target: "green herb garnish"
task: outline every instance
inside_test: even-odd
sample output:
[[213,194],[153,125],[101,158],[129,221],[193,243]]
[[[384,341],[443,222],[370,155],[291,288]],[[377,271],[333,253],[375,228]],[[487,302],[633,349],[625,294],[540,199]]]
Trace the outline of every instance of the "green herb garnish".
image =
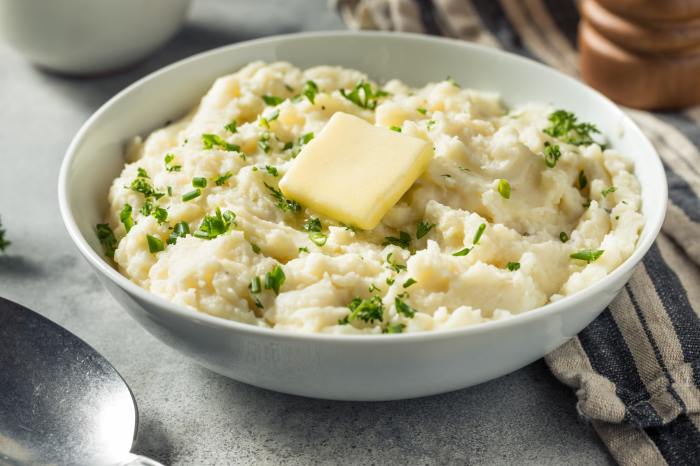
[[226,184],[227,180],[233,176],[232,172],[229,171],[224,174],[216,178],[215,182],[216,186],[221,186],[225,184]]
[[153,213],[154,205],[150,202],[145,202],[143,206],[141,207],[140,212],[140,213],[145,216],[149,216]]
[[315,244],[320,247],[324,246],[327,240],[327,234],[321,233],[322,225],[319,218],[310,218],[304,223],[303,227],[308,233],[309,238]]
[[390,130],[401,133],[402,132],[402,128],[398,126],[390,126]]
[[427,109],[420,107],[415,110],[421,114],[425,115],[427,113]]
[[473,240],[473,244],[476,245],[478,244],[486,228],[486,223],[481,223],[483,224],[480,224],[474,236]]
[[257,143],[258,147],[265,153],[269,153],[271,151],[270,138],[270,134],[271,133],[267,132],[260,136],[260,137]]
[[276,201],[276,205],[281,211],[288,212],[297,213],[301,211],[301,205],[295,201],[288,199],[284,196],[280,190],[264,182],[265,187],[269,190],[272,196]]
[[516,271],[520,269],[520,263],[518,262],[508,262],[506,266],[506,268],[510,271]]
[[214,216],[205,216],[197,230],[192,235],[198,238],[210,240],[227,232],[231,226],[235,226],[235,219],[236,215],[232,212],[228,210],[221,212],[220,208],[217,208]]
[[577,145],[588,145],[596,142],[592,139],[592,134],[596,134],[600,132],[595,125],[588,123],[578,123],[578,119],[573,113],[563,110],[557,110],[549,115],[550,126],[543,130],[544,133],[570,144]]
[[189,224],[183,221],[176,224],[175,225],[170,233],[169,237],[167,241],[168,244],[176,244],[178,238],[183,237],[190,233]]
[[467,248],[469,247],[465,248],[452,254],[454,256],[464,256],[468,255],[471,250],[471,248]]
[[299,247],[298,250],[299,253],[309,253],[309,251],[307,247]]
[[153,198],[158,199],[166,194],[161,192],[156,191],[149,181],[143,177],[137,177],[130,185],[131,190],[138,192],[143,194],[146,199]]
[[264,285],[266,289],[270,289],[274,291],[275,295],[278,295],[280,289],[283,285],[286,279],[285,275],[282,268],[278,265],[275,265],[273,269],[265,274],[264,279]]
[[618,189],[614,186],[612,186],[608,188],[601,191],[601,194],[604,198],[609,194],[614,192]]
[[156,218],[159,223],[166,223],[167,221],[168,215],[168,211],[162,207],[156,206],[153,213],[154,218]]
[[546,165],[551,168],[555,167],[557,162],[561,156],[560,145],[552,144],[548,142],[544,142],[544,160]]
[[277,168],[269,165],[265,165],[265,169],[269,175],[276,177],[278,176],[278,172]]
[[228,124],[223,127],[228,131],[233,134],[237,133],[237,123],[235,119]]
[[148,247],[151,254],[156,253],[164,250],[164,243],[160,238],[147,234],[146,236]]
[[406,265],[400,264],[394,261],[392,257],[393,257],[393,253],[389,253],[387,256],[386,260],[388,264],[391,269],[398,273],[399,272],[403,270],[407,270],[407,269]]
[[217,135],[213,134],[202,134],[202,141],[205,149],[213,149],[214,147],[218,147],[227,151],[237,152],[240,151],[240,146],[226,142],[224,139]]
[[567,233],[562,231],[559,235],[559,238],[562,243],[566,243],[569,239],[569,237]]
[[194,190],[189,192],[182,195],[182,201],[185,202],[192,200],[200,196],[201,195],[201,191],[200,189],[196,189]]
[[164,158],[165,167],[168,172],[177,172],[181,171],[182,166],[180,165],[173,165],[172,163],[175,158],[175,155],[171,153],[167,153]]
[[348,306],[351,312],[343,319],[339,319],[339,324],[344,325],[356,319],[371,323],[375,321],[382,321],[383,317],[384,309],[382,301],[380,297],[375,295],[368,299],[364,299],[357,297],[352,300]]
[[352,91],[348,92],[344,89],[339,90],[342,96],[356,105],[362,108],[371,110],[375,110],[379,98],[389,95],[387,92],[380,90],[373,90],[371,84],[360,80],[355,86]]
[[585,261],[588,263],[590,263],[598,259],[604,252],[604,250],[582,250],[571,254],[570,257],[574,259]]
[[436,224],[423,221],[420,221],[417,226],[416,231],[416,239],[420,239],[429,233],[430,230],[436,226]]
[[268,95],[263,95],[262,98],[266,105],[272,106],[276,106],[282,103],[285,99],[280,97]]
[[408,318],[412,318],[415,316],[416,310],[407,304],[402,300],[398,296],[395,299],[395,304],[397,312],[398,313]]
[[392,245],[398,246],[404,249],[409,249],[411,240],[411,235],[403,231],[399,231],[399,237],[384,237],[384,242],[381,244],[384,246],[391,244]]
[[261,278],[258,276],[253,277],[253,278],[248,286],[249,289],[253,298],[254,304],[259,308],[263,308],[262,304],[257,296],[262,290]]
[[205,188],[207,185],[207,179],[204,177],[194,177],[191,182],[193,187],[198,188]]
[[319,232],[322,230],[322,226],[321,222],[319,218],[310,218],[305,221],[305,222],[303,226],[303,229],[309,232]]
[[320,247],[321,247],[325,245],[327,241],[327,235],[323,233],[319,232],[310,232],[308,235],[310,240],[315,244]]
[[[96,230],[97,236],[102,246],[106,256],[110,258],[114,258],[114,253],[117,247],[117,241],[113,231],[108,224],[96,224]],[[3,249],[10,243],[4,244]],[[2,238],[1,234],[0,238]],[[3,233],[4,236],[4,230]]]
[[414,279],[409,277],[403,284],[402,286],[403,288],[407,288],[416,283],[418,282]]
[[120,220],[124,226],[127,234],[134,225],[134,221],[132,215],[133,210],[131,204],[125,203],[120,213]]
[[138,167],[137,170],[137,175],[138,177],[147,178],[147,179],[150,178],[147,172],[144,168]]
[[510,198],[511,191],[511,187],[509,183],[506,179],[499,179],[498,182],[497,189],[499,193],[503,198],[508,199]]
[[397,334],[402,333],[406,326],[405,324],[401,323],[393,323],[395,324],[390,324],[384,329],[384,333],[391,334]]
[[313,80],[308,80],[305,84],[302,93],[308,99],[311,104],[315,104],[315,98],[319,90],[317,85]]
[[251,242],[249,242],[250,245],[252,250],[255,254],[259,254],[261,252],[261,248],[256,244]]

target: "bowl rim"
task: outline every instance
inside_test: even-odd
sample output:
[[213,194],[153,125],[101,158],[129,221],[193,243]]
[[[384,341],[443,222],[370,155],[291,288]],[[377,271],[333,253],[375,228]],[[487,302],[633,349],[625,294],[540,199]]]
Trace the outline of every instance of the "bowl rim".
[[[70,237],[80,252],[94,268],[124,291],[159,310],[202,325],[224,328],[278,340],[309,341],[343,343],[362,342],[376,344],[395,344],[399,342],[440,340],[496,331],[503,328],[520,326],[564,312],[573,312],[576,307],[629,273],[642,259],[656,239],[664,220],[667,206],[668,187],[665,173],[660,157],[652,144],[635,122],[607,97],[583,83],[549,66],[507,51],[451,38],[428,36],[422,34],[379,31],[315,31],[277,35],[229,44],[192,55],[161,68],[139,79],[122,90],[98,108],[81,127],[72,140],[64,156],[61,166],[58,181],[58,196],[60,213]],[[285,331],[231,320],[207,314],[167,300],[140,287],[120,273],[90,246],[80,231],[68,201],[68,175],[79,146],[89,133],[94,122],[107,112],[114,103],[136,90],[141,86],[181,67],[217,54],[224,54],[237,49],[290,40],[321,40],[333,37],[342,37],[361,36],[373,39],[405,41],[420,41],[437,45],[446,44],[454,45],[498,58],[506,57],[520,64],[542,68],[575,86],[584,87],[612,111],[628,121],[634,134],[654,157],[647,161],[659,175],[660,190],[656,192],[654,197],[661,205],[654,218],[645,215],[644,233],[639,237],[633,253],[619,266],[600,280],[573,294],[502,320],[488,321],[464,327],[398,334],[335,334]]]

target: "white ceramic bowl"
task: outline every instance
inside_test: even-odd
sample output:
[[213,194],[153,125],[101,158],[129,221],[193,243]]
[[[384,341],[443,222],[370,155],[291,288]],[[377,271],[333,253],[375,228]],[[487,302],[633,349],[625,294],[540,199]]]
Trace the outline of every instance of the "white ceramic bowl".
[[[110,100],[81,128],[68,150],[58,179],[61,214],[72,239],[111,293],[137,321],[165,343],[212,370],[241,381],[277,391],[320,398],[348,400],[390,400],[435,394],[473,385],[513,371],[543,356],[583,329],[616,296],[654,240],[664,219],[667,194],[665,175],[658,155],[637,126],[613,103],[590,88],[543,65],[506,53],[458,41],[403,34],[334,32],[280,36],[228,46],[186,59],[140,80]],[[596,123],[612,144],[633,158],[641,185],[646,224],[634,254],[607,277],[575,295],[507,320],[491,322],[461,329],[428,333],[366,336],[342,336],[290,334],[216,318],[170,302],[149,293],[120,275],[103,257],[93,226],[104,219],[108,187],[123,167],[124,141],[135,135],[144,134],[185,113],[199,100],[217,76],[235,71],[252,60],[287,60],[302,68],[327,63],[363,70],[375,79],[400,78],[415,86],[452,76],[465,87],[498,91],[508,105],[537,101],[572,110],[584,120]]]
[[74,74],[92,74],[118,69],[144,57],[161,45],[175,33],[184,19],[191,0],[0,0],[0,37],[10,45],[36,64],[58,72]]

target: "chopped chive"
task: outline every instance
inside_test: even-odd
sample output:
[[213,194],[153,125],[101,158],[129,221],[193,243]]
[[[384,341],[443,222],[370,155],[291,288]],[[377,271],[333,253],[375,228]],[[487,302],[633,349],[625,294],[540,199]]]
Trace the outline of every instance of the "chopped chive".
[[146,234],[146,237],[149,250],[153,254],[164,250],[164,244],[161,239],[151,235]]
[[251,247],[252,251],[256,254],[259,254],[261,251],[260,247],[257,244],[250,242]]
[[302,93],[309,101],[311,104],[315,104],[315,98],[319,90],[318,86],[314,81],[308,80],[305,84]]
[[196,188],[205,188],[207,185],[207,179],[203,177],[194,177],[192,180],[192,186]]
[[278,295],[280,289],[283,285],[286,279],[283,269],[279,265],[275,265],[273,269],[265,274],[264,281],[265,288],[273,290],[276,295]]
[[601,191],[601,195],[604,197],[605,197],[609,194],[614,192],[618,189],[614,186],[612,186],[608,188]]
[[416,283],[418,282],[414,279],[409,277],[403,284],[402,286],[403,288],[407,288]]
[[384,333],[391,334],[398,334],[402,333],[406,326],[405,324],[401,323],[392,323],[394,324],[389,324],[384,331]]
[[604,252],[604,250],[582,250],[571,254],[570,257],[574,259],[585,261],[588,263],[590,263],[598,259]]
[[499,179],[497,187],[497,189],[499,193],[503,198],[508,199],[510,198],[511,191],[511,187],[509,183],[506,179]]
[[578,179],[579,189],[582,190],[586,187],[588,183],[587,178],[583,170],[580,170],[580,171],[578,175]]
[[[96,224],[96,231],[98,239],[103,247],[106,256],[110,258],[114,258],[114,254],[117,247],[117,241],[114,233],[111,228],[108,224]],[[3,248],[10,244],[9,242],[5,242],[3,238]],[[4,230],[2,231],[3,235],[4,235]]]
[[424,236],[428,234],[432,228],[433,228],[437,225],[436,224],[423,221],[420,221],[417,226],[416,231],[416,239],[420,239]]
[[464,256],[468,255],[471,250],[471,248],[467,248],[469,247],[465,248],[452,254],[454,256]]
[[415,110],[421,114],[425,115],[427,113],[427,109],[420,107]]
[[178,238],[184,237],[190,233],[189,224],[183,221],[176,224],[171,232],[167,241],[168,244],[176,244]]
[[223,138],[215,134],[202,134],[202,142],[205,149],[213,149],[214,147],[218,147],[227,151],[237,152],[240,151],[240,146],[226,142]]
[[299,247],[298,250],[299,253],[309,253],[309,251],[307,247]]
[[402,132],[402,128],[398,126],[393,126],[392,124],[389,129],[393,131],[401,133]]
[[227,180],[233,176],[232,172],[229,171],[215,179],[215,182],[216,186],[221,186],[225,184],[226,184]]
[[520,263],[518,262],[508,262],[507,266],[506,266],[509,271],[516,271],[520,269]]
[[272,106],[276,106],[283,102],[285,99],[280,97],[268,95],[263,95],[262,98],[266,105]]
[[474,236],[473,240],[473,244],[476,245],[478,244],[486,228],[486,223],[481,223],[483,224],[480,224]]
[[233,134],[237,133],[237,123],[235,119],[228,124],[223,127],[228,131]]
[[561,153],[559,145],[552,144],[548,142],[544,142],[544,148],[545,163],[549,168],[554,168],[557,162],[561,156]]
[[562,231],[559,235],[559,238],[562,243],[566,243],[569,239],[569,237],[567,233]]
[[133,226],[134,222],[132,215],[132,211],[133,211],[132,207],[129,203],[125,203],[120,213],[120,220],[123,224],[127,233],[128,233]]
[[201,191],[200,189],[196,189],[194,190],[184,194],[181,198],[183,202],[186,202],[194,199],[200,196],[201,195]]

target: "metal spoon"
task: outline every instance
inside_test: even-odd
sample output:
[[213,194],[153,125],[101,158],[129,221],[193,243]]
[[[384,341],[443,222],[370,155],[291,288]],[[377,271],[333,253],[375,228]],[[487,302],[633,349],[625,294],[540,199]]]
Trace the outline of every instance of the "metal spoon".
[[30,464],[35,465],[63,464],[80,465],[160,465],[153,460],[129,453],[135,436],[138,419],[137,408],[132,393],[124,381],[108,361],[87,344],[63,328],[29,309],[4,299],[0,298],[0,464],[13,466]]

